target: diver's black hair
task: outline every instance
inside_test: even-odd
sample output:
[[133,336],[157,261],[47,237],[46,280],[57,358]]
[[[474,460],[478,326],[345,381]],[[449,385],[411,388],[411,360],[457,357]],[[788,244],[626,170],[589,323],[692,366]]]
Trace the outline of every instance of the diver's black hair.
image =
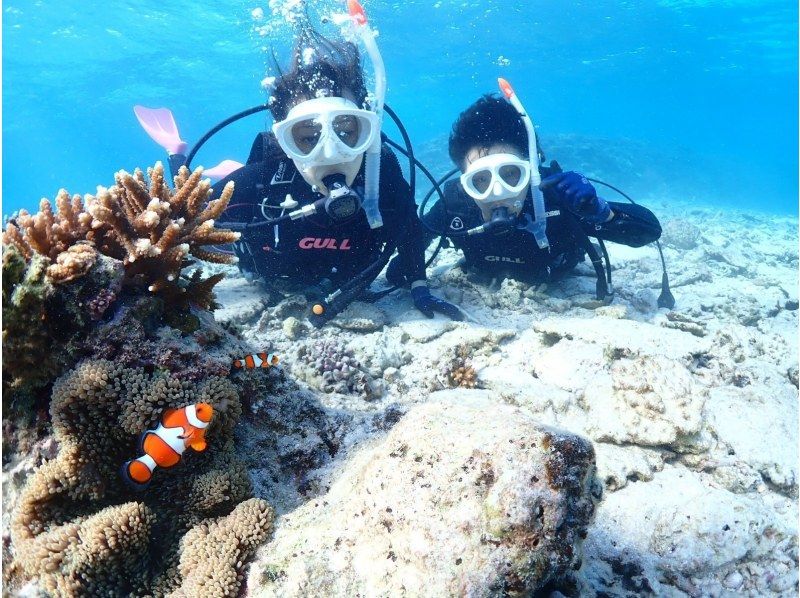
[[316,31],[308,24],[299,31],[289,70],[284,73],[277,68],[279,75],[275,82],[269,106],[274,119],[278,121],[284,120],[292,107],[302,101],[319,97],[342,97],[345,91],[353,94],[355,103],[360,107],[365,107],[367,92],[362,71],[359,52],[356,46],[349,42],[333,42]]
[[515,108],[507,101],[495,94],[485,94],[461,113],[453,125],[449,140],[449,155],[454,164],[461,169],[468,153],[474,148],[479,148],[481,155],[485,155],[491,146],[498,144],[508,144],[518,150],[523,157],[527,159],[529,143],[526,127]]

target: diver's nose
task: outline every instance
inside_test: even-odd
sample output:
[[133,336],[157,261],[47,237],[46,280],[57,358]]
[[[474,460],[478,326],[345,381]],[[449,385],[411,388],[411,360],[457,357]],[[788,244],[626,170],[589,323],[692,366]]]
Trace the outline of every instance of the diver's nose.
[[503,189],[499,182],[500,181],[496,181],[493,186],[493,195],[498,196],[502,195]]
[[323,149],[323,156],[325,160],[333,159],[336,155],[336,149],[334,143],[329,139],[325,141]]

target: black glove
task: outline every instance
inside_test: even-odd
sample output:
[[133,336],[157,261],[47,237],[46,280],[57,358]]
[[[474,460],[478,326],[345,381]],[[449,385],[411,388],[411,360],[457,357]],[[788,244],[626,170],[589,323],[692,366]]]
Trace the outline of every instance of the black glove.
[[433,319],[435,311],[443,314],[453,320],[458,321],[462,321],[464,317],[461,311],[455,305],[433,296],[425,285],[420,285],[411,289],[411,293],[415,307],[427,317]]
[[391,259],[388,265],[385,276],[388,282],[391,286],[404,287],[407,283],[406,277],[402,272],[402,266],[400,262],[401,260],[399,255]]
[[539,188],[543,190],[554,186],[556,192],[564,203],[565,207],[585,220],[593,224],[599,224],[605,222],[610,217],[610,208],[607,202],[597,196],[595,188],[591,184],[583,175],[570,171],[556,174],[548,177],[541,181]]

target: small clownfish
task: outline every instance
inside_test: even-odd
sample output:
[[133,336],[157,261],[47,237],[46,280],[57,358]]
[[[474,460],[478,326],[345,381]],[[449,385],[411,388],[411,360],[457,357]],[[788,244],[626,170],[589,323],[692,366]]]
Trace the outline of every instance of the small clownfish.
[[126,462],[122,467],[121,473],[124,480],[135,489],[144,489],[149,483],[156,467],[169,468],[179,463],[183,452],[189,447],[199,452],[206,450],[205,430],[211,421],[214,411],[212,406],[206,403],[200,403],[177,409],[167,409],[164,413],[158,428],[143,432],[139,448],[144,455]]
[[262,352],[262,353],[248,355],[241,359],[234,360],[233,365],[234,368],[238,369],[247,368],[245,369],[266,368],[276,366],[279,362],[279,357],[273,353]]

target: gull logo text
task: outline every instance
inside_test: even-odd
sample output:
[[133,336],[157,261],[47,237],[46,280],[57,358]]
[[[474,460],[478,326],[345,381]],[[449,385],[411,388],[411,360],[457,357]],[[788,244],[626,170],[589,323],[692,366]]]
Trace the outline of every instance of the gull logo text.
[[350,239],[345,239],[340,242],[334,238],[319,238],[307,237],[299,240],[299,247],[302,249],[318,249],[341,250],[351,250]]
[[523,264],[526,262],[520,258],[514,258],[503,256],[493,256],[489,255],[484,257],[485,261],[492,262],[499,262],[510,263]]

